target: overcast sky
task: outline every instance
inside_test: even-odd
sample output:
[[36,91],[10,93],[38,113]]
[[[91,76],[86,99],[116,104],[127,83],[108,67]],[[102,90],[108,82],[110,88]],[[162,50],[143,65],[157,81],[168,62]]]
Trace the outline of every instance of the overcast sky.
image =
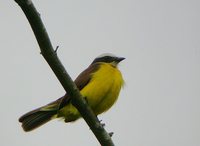
[[[103,114],[99,117],[106,125],[107,131],[114,132],[113,140],[116,146],[200,146],[200,0],[75,0],[71,1],[67,0],[53,1],[47,0],[33,0],[34,3],[40,14],[48,32],[54,47],[59,46],[58,55],[70,75],[73,79],[90,64],[95,57],[103,53],[112,53],[126,58],[119,67],[123,74],[126,84],[120,95],[118,102],[107,113]],[[57,120],[52,121],[36,130],[26,134],[22,129],[17,119],[23,114],[33,109],[46,104],[62,96],[65,92],[46,62],[40,54],[39,48],[28,22],[20,8],[14,1],[1,0],[0,9],[1,11],[0,16],[1,20],[0,35],[1,48],[0,59],[1,72],[0,77],[0,85],[1,89],[0,94],[0,112],[1,116],[0,133],[0,145],[5,146],[78,146],[82,145],[93,146],[100,146],[84,121],[80,120],[71,124],[66,124],[61,121]]]

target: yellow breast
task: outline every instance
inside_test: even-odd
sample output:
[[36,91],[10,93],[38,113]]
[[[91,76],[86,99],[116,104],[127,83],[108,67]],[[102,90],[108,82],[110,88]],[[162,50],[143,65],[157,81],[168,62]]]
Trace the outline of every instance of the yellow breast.
[[101,63],[100,67],[92,76],[91,80],[86,87],[85,87],[81,90],[81,94],[85,97],[86,97],[89,104],[92,108],[96,115],[101,114],[101,113],[106,111],[107,110],[114,104],[118,97],[119,93],[124,81],[123,80],[121,73],[118,69],[111,64],[105,63]]

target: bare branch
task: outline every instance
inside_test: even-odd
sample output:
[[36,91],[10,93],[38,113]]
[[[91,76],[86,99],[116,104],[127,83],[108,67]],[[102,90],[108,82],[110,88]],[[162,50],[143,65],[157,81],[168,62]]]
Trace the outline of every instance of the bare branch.
[[72,98],[72,102],[73,104],[78,110],[89,126],[90,128],[93,132],[102,146],[114,146],[110,136],[105,130],[101,124],[98,119],[82,97],[79,91],[74,83],[63,66],[58,57],[55,50],[53,48],[49,38],[46,30],[43,24],[39,14],[33,4],[31,0],[15,0],[16,3],[20,6],[27,18],[31,26],[37,40],[38,44],[39,44],[41,53],[55,74],[65,90]]

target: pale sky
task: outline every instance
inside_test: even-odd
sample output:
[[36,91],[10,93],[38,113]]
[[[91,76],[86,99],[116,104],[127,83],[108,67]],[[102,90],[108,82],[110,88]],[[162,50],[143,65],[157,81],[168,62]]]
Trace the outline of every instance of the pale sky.
[[[104,53],[112,53],[126,58],[119,67],[123,74],[126,84],[120,94],[119,99],[115,105],[106,113],[99,117],[106,125],[107,131],[115,133],[112,138],[116,146],[200,146],[200,26],[200,0],[75,0],[71,1],[67,0],[54,1],[44,0],[33,0],[34,3],[40,14],[48,32],[54,47],[59,46],[58,55],[70,75],[73,79],[90,64],[95,57]],[[1,90],[0,95],[1,99],[0,106],[1,121],[0,128],[0,146],[78,146],[82,145],[93,146],[99,146],[99,144],[86,124],[83,120],[68,124],[58,120],[52,121],[36,130],[26,134],[22,129],[18,119],[22,114],[53,101],[65,94],[64,90],[46,62],[40,54],[39,48],[28,22],[20,8],[14,1],[1,0],[0,9],[1,26],[0,29],[0,40],[1,44],[0,63],[1,68],[0,83]]]

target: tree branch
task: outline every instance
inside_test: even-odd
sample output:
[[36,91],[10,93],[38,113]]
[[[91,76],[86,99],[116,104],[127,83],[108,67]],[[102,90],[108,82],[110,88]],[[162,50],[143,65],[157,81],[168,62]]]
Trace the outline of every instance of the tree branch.
[[40,14],[38,13],[31,0],[15,0],[16,3],[20,6],[27,18],[30,24],[40,47],[41,53],[55,74],[65,90],[72,98],[72,103],[78,110],[89,126],[102,146],[114,146],[110,136],[105,130],[101,124],[96,116],[86,102],[82,97],[79,91],[74,83],[66,71],[59,59],[56,52],[53,48],[45,28],[40,17]]

